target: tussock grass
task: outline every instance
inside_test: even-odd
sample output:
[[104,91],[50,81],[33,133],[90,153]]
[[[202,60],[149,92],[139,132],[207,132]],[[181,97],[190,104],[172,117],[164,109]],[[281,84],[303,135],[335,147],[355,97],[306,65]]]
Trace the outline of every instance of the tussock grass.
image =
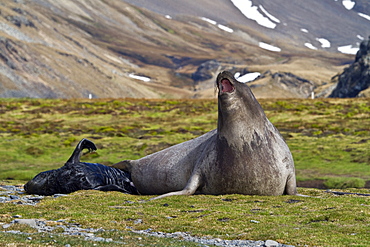
[[[129,234],[126,227],[168,232],[185,231],[194,235],[218,237],[225,239],[273,239],[283,243],[313,246],[347,246],[352,244],[361,245],[370,241],[369,227],[370,203],[368,197],[350,196],[335,196],[320,190],[299,188],[300,193],[314,196],[310,198],[291,196],[269,197],[235,195],[176,197],[142,203],[147,197],[126,195],[114,192],[82,191],[73,193],[69,196],[55,199],[48,197],[35,207],[7,203],[1,206],[1,222],[11,222],[11,215],[19,214],[26,218],[41,218],[49,220],[65,219],[69,222],[76,222],[84,226],[118,230],[104,233],[115,239],[126,238],[129,246],[133,246],[138,236]],[[198,136],[217,127],[217,104],[215,100],[147,100],[125,99],[79,100],[1,99],[0,140],[0,180],[4,183],[23,183],[42,171],[58,168],[64,164],[81,138],[88,138],[96,143],[98,152],[81,157],[83,161],[100,163],[108,165],[124,159],[135,159]],[[323,180],[331,188],[362,187],[370,178],[370,137],[370,101],[366,99],[355,99],[293,100],[260,100],[267,115],[285,138],[294,156],[298,181]],[[31,242],[22,237],[1,234],[1,241],[18,242],[28,246],[37,246],[46,239],[36,234]],[[60,236],[56,236],[61,243],[69,243],[84,247],[83,241],[78,239],[67,240]],[[155,243],[165,245],[170,243],[142,237],[143,244]],[[369,193],[368,189],[349,189],[353,192]],[[134,224],[140,218],[142,223]]]

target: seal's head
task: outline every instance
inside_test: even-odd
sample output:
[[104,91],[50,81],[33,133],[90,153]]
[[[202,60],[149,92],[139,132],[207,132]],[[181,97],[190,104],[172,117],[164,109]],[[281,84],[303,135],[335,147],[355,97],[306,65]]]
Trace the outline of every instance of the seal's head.
[[218,75],[216,83],[217,83],[217,87],[219,92],[219,95],[230,94],[234,92],[235,90],[236,81],[230,72],[226,71],[224,71]]
[[236,80],[231,72],[227,71],[222,71],[224,72],[219,73],[218,78],[217,76],[216,84],[218,91],[218,96],[223,100],[235,98],[240,98],[241,100],[252,101],[252,102],[256,101],[256,100],[252,92],[246,83],[243,83]]
[[257,121],[265,119],[265,115],[262,108],[256,99],[248,85],[240,82],[236,80],[231,72],[227,71],[222,71],[218,76],[216,82],[217,87],[218,91],[218,96],[219,128],[223,121],[224,122],[230,123],[235,121],[240,122],[241,118],[245,119],[241,122],[249,121],[253,121],[254,118]]
[[25,191],[30,194],[48,195],[52,195],[58,193],[59,193],[57,189],[60,185],[59,183],[58,185],[58,179],[59,175],[57,171],[58,170],[52,170],[48,171],[42,172],[37,175],[31,180],[27,182],[24,186]]

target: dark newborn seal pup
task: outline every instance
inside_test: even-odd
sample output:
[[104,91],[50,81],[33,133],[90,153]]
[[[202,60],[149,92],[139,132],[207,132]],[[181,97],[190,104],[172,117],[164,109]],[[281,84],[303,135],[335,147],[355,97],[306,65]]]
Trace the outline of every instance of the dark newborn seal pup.
[[51,195],[60,193],[65,194],[80,190],[92,190],[90,189],[105,191],[118,191],[131,194],[137,194],[137,190],[131,183],[129,174],[118,169],[95,163],[90,163],[80,162],[81,151],[86,148],[91,152],[97,149],[94,143],[86,139],[82,139],[76,147],[72,155],[62,168],[53,170],[42,172],[37,175],[24,186],[25,191],[30,194],[47,195]]
[[141,194],[164,194],[154,199],[174,195],[188,195],[196,193],[219,195],[233,193],[251,195],[278,195],[287,194],[292,195],[296,194],[296,184],[294,163],[290,150],[279,132],[267,118],[262,108],[247,85],[237,81],[230,72],[222,72],[217,76],[218,100],[218,128],[199,137],[152,154],[137,160],[125,160],[112,166],[130,172],[133,183]]

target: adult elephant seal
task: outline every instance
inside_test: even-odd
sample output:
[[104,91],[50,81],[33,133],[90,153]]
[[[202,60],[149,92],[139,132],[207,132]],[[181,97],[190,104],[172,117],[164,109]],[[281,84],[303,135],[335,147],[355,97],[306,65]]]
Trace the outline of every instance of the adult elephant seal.
[[225,71],[219,74],[216,81],[218,90],[218,128],[199,137],[152,154],[137,160],[125,160],[112,166],[130,172],[133,183],[141,194],[163,194],[153,199],[174,195],[190,195],[196,193],[217,195],[222,194],[271,195],[296,194],[296,184],[294,163],[290,150],[279,132],[267,118],[262,108],[247,85],[237,81],[230,72]]
[[81,151],[86,148],[91,152],[97,149],[94,143],[86,139],[82,139],[77,145],[73,153],[64,166],[58,169],[42,172],[37,175],[24,186],[25,191],[30,194],[51,195],[61,193],[65,194],[80,190],[92,190],[90,189],[105,191],[118,191],[133,194],[137,194],[137,190],[131,183],[130,177],[128,173],[121,170],[100,164],[80,162]]

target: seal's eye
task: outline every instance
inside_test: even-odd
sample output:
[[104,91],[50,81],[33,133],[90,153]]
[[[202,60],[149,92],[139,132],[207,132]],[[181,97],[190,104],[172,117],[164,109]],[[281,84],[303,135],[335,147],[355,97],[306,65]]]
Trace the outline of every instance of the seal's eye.
[[231,92],[234,91],[234,87],[231,82],[227,79],[222,79],[220,85],[221,83],[220,87],[220,91],[223,93],[227,92]]

